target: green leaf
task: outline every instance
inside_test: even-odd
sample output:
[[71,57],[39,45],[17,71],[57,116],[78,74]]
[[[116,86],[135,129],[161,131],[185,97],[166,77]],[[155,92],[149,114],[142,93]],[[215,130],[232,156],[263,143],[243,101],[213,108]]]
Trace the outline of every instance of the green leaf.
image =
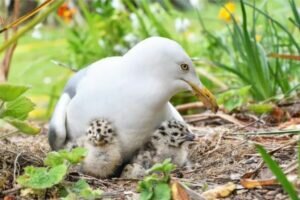
[[256,147],[258,151],[262,157],[264,161],[269,168],[276,177],[277,179],[280,183],[285,191],[286,192],[287,192],[290,198],[294,200],[299,200],[298,195],[292,184],[290,183],[282,170],[279,166],[277,162],[271,158],[271,157],[264,148],[260,145],[256,145]]
[[94,190],[92,189],[86,181],[81,179],[75,183],[71,189],[72,192],[78,195],[84,199],[96,199],[101,197],[102,191],[98,189]]
[[64,149],[57,152],[54,151],[49,153],[48,154],[44,161],[44,164],[50,167],[52,167],[63,164],[65,160],[72,164],[76,164],[81,162],[86,155],[87,154],[87,150],[86,149],[81,147],[76,147],[78,148],[75,148],[70,151]]
[[47,156],[44,161],[44,164],[50,167],[52,167],[63,164],[64,163],[64,159],[61,155],[60,153],[53,151],[49,153],[48,152]]
[[14,85],[8,84],[4,83],[6,84],[0,84],[0,100],[5,101],[11,101],[16,99],[29,89],[29,87],[25,86]]
[[152,191],[144,190],[143,189],[140,195],[140,200],[152,200],[152,198],[154,194]]
[[22,176],[18,177],[17,182],[24,187],[26,187],[34,189],[43,189],[50,188],[59,183],[62,181],[67,172],[67,166],[63,164],[62,164],[49,169],[44,167],[36,167],[30,166],[25,168],[25,172]]
[[251,104],[247,106],[248,110],[255,113],[256,114],[261,114],[270,113],[274,110],[275,106],[276,105],[270,104]]
[[81,147],[77,147],[77,148],[72,149],[70,152],[66,150],[60,150],[59,153],[63,158],[67,160],[72,164],[76,164],[81,162],[87,154],[87,150],[86,149]]
[[33,110],[35,105],[29,99],[25,97],[20,97],[15,100],[7,103],[6,102],[5,108],[1,116],[2,117],[9,117],[16,118],[21,120],[25,120],[28,116],[29,112]]
[[168,184],[166,183],[159,183],[155,186],[154,191],[154,195],[152,199],[153,200],[170,200],[171,198],[171,190]]
[[176,168],[174,164],[171,163],[171,159],[167,159],[162,163],[156,163],[156,164],[152,166],[152,168],[148,170],[148,173],[157,172],[169,173]]
[[20,131],[26,134],[31,135],[35,135],[39,133],[40,133],[41,129],[39,127],[35,127],[35,126],[29,124],[29,123],[18,120],[19,119],[4,118],[4,120],[16,128]]

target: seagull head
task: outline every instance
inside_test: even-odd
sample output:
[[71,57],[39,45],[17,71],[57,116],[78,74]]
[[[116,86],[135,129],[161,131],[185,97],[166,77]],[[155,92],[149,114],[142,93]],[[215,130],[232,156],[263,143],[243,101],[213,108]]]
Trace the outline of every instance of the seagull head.
[[173,95],[181,91],[185,91],[187,90],[192,92],[203,102],[206,107],[210,108],[213,112],[217,112],[218,108],[215,97],[213,95],[209,90],[205,88],[197,76],[192,60],[180,45],[176,41],[161,37],[151,37],[142,41],[135,46],[124,55],[124,58],[130,61],[135,66],[133,70],[141,76],[153,78],[154,77],[155,81],[163,83],[170,92]]

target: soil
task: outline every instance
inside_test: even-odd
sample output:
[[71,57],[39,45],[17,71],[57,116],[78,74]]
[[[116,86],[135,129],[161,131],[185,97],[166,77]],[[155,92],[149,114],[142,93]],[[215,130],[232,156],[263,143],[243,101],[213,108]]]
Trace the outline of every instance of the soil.
[[[259,120],[251,120],[248,116],[246,121],[241,118],[236,116],[234,123],[228,121],[221,117],[213,119],[208,117],[197,120],[193,119],[193,130],[198,136],[197,140],[189,146],[190,158],[193,164],[191,167],[179,169],[175,170],[172,175],[173,179],[185,184],[192,190],[200,194],[204,191],[212,189],[230,182],[236,184],[236,189],[224,199],[242,199],[240,200],[255,199],[280,200],[289,199],[281,186],[273,182],[272,183],[250,189],[243,187],[241,180],[264,180],[275,179],[270,171],[264,164],[259,167],[262,160],[255,148],[254,143],[263,145],[273,156],[284,171],[288,171],[289,176],[296,176],[297,168],[289,170],[297,160],[297,145],[298,135],[288,134],[270,134],[270,132],[287,129],[299,129],[300,120],[297,118],[291,118],[284,123],[279,123],[275,126],[271,126]],[[0,192],[0,198],[9,199],[29,199],[33,197],[21,196],[22,189],[17,185],[15,180],[17,176],[23,172],[24,167],[30,165],[39,166],[43,166],[43,159],[50,150],[47,139],[47,128],[44,124],[44,129],[40,135],[36,136],[32,136],[16,135],[0,140]],[[110,199],[137,199],[137,192],[136,188],[138,180],[134,179],[126,179],[114,178],[102,180],[86,176],[81,176],[75,173],[71,173],[67,178],[68,181],[75,181],[79,178],[84,178],[95,188],[99,188],[105,192],[105,196]],[[57,195],[54,190],[47,192],[45,199],[55,199]],[[0,136],[6,134],[10,131],[10,127],[4,127],[0,132]],[[268,134],[255,134],[253,133],[268,132]],[[297,188],[300,192],[299,184]],[[233,118],[232,114],[228,116]],[[257,173],[249,173],[253,171]]]

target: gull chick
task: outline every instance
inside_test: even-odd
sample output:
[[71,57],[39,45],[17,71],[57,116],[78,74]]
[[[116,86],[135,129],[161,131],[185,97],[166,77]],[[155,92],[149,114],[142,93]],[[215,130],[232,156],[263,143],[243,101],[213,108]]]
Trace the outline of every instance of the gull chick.
[[79,138],[77,143],[78,145],[87,149],[88,153],[83,162],[81,166],[81,172],[100,178],[106,178],[109,176],[113,175],[116,170],[118,166],[122,164],[121,151],[119,141],[115,130],[113,126],[107,120],[101,119],[99,120],[95,120],[91,122],[89,127],[86,132],[86,135]]
[[162,123],[161,125],[153,134],[150,141],[140,150],[134,159],[133,164],[129,164],[124,168],[122,176],[125,177],[135,178],[139,178],[145,169],[149,169],[156,163],[163,162],[166,158],[171,158],[172,163],[176,164],[179,168],[188,165],[189,165],[188,154],[188,148],[187,146],[189,142],[194,140],[195,136],[188,127],[186,123],[176,120],[170,120]]

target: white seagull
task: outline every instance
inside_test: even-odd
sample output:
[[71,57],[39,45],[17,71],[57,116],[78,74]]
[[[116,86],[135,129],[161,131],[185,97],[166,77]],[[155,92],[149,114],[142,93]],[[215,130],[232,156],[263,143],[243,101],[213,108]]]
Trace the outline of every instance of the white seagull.
[[169,101],[176,93],[187,90],[192,91],[204,104],[215,112],[218,108],[215,98],[201,83],[196,74],[192,61],[187,54],[179,44],[172,40],[160,37],[151,37],[140,42],[130,50],[123,56],[119,57],[110,57],[100,60],[77,72],[68,82],[57,104],[49,126],[49,142],[52,149],[57,150],[65,147],[66,144],[75,140],[84,134],[89,126],[90,122],[96,119],[104,118],[114,124],[121,143],[122,155],[124,160],[128,160],[136,150],[149,140],[153,132],[160,126],[163,121],[174,119],[183,121],[183,119]]

